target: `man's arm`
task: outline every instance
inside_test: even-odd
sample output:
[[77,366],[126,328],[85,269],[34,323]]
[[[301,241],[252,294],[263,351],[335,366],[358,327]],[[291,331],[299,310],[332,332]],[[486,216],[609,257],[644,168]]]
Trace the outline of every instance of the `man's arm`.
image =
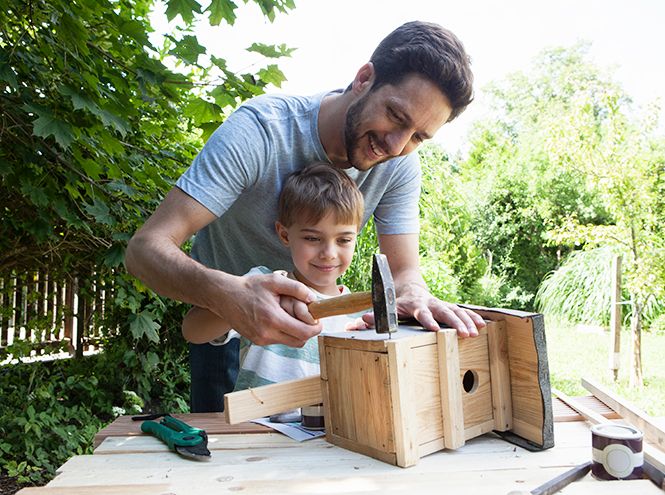
[[386,235],[381,233],[378,237],[381,252],[386,255],[393,275],[397,296],[397,306],[400,316],[413,316],[426,328],[433,331],[441,329],[436,321],[446,324],[456,329],[459,337],[478,336],[477,328],[485,327],[483,319],[477,314],[454,304],[443,302],[432,295],[429,291],[420,271],[419,262],[419,240],[417,234]]
[[128,245],[125,262],[128,272],[160,295],[208,309],[224,320],[239,333],[258,345],[279,343],[295,347],[302,347],[307,340],[321,332],[320,323],[309,325],[290,316],[280,305],[280,296],[289,296],[307,303],[314,300],[315,296],[305,285],[276,274],[247,277],[234,276],[221,271],[208,268],[186,255],[179,247],[199,230],[214,220],[216,216],[197,201],[176,187],[170,191],[157,209],[133,237]]

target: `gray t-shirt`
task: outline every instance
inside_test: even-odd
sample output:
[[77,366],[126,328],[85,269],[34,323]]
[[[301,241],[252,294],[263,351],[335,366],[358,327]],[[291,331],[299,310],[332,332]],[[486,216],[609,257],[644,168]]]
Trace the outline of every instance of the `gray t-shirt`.
[[[191,256],[206,266],[237,275],[246,274],[253,266],[262,265],[272,270],[294,270],[290,252],[280,241],[275,230],[279,196],[284,180],[292,173],[315,161],[330,162],[320,140],[318,130],[318,115],[322,99],[328,92],[310,97],[275,95],[263,95],[243,104],[216,130],[188,169],[177,182],[177,186],[219,217],[195,235]],[[365,173],[349,168],[347,173],[358,185],[365,199],[364,224],[373,215],[378,234],[407,234],[419,232],[418,201],[420,190],[420,168],[417,153],[382,163]]]

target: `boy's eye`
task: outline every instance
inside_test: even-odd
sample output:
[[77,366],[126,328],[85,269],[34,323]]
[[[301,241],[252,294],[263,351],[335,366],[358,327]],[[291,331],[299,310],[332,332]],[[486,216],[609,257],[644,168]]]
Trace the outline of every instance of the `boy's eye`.
[[318,237],[308,236],[310,237],[305,237],[305,240],[309,242],[317,242],[319,240]]

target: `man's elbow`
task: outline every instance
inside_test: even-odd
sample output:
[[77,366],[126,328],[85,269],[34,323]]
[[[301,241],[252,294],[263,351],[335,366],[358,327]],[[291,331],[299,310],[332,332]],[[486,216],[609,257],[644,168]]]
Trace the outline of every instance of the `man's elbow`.
[[139,256],[141,252],[141,249],[138,245],[140,244],[140,240],[136,234],[135,234],[128,243],[125,254],[125,267],[128,273],[136,278],[138,275],[140,262],[139,260]]

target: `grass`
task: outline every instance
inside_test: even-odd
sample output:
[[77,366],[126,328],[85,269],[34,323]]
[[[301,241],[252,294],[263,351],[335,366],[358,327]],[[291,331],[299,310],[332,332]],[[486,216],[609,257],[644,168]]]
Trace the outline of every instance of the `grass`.
[[609,365],[609,346],[610,338],[609,331],[585,328],[560,326],[546,323],[546,335],[552,387],[572,396],[592,394],[581,386],[581,378],[593,378],[633,404],[655,417],[665,417],[665,339],[662,333],[642,332],[642,360],[644,383],[644,389],[631,389],[628,384],[629,380],[631,336],[629,331],[623,331],[621,335],[621,359],[618,380],[614,383]]

